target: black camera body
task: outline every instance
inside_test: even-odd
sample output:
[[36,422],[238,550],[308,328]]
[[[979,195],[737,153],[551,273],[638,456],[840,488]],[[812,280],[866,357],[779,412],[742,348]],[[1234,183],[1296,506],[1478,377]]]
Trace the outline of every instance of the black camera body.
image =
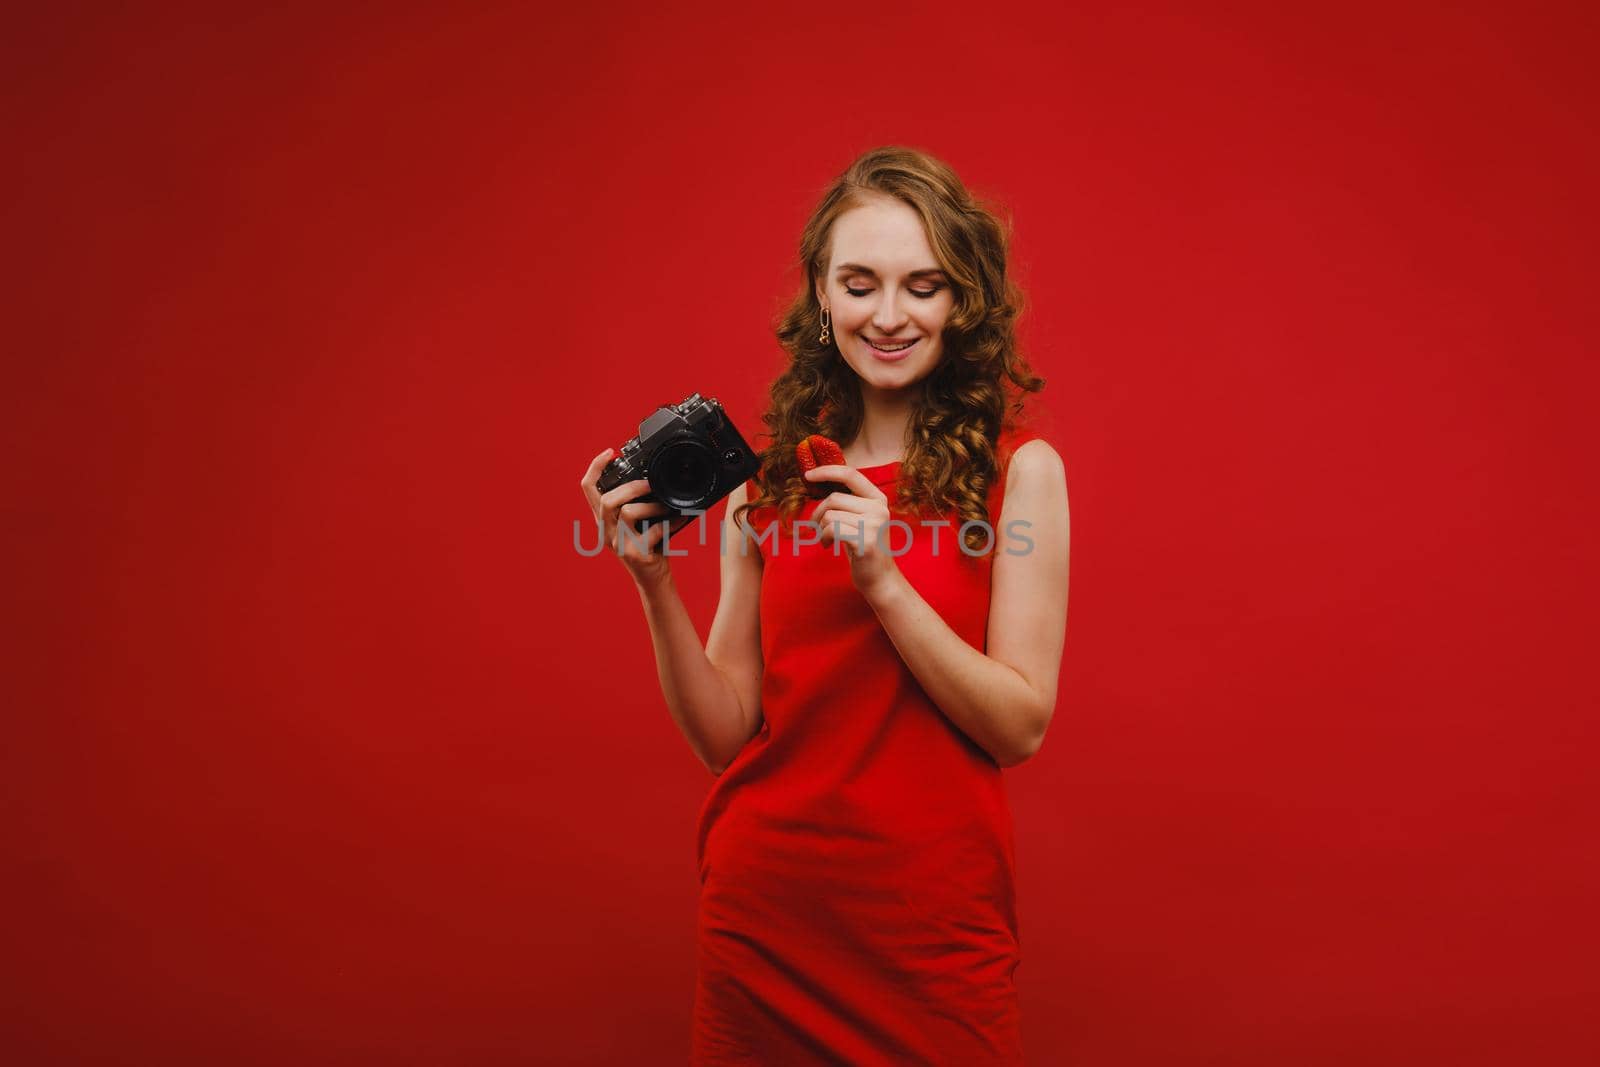
[[[635,527],[642,534],[661,521],[672,523],[689,512],[704,512],[757,472],[761,459],[747,444],[715,398],[706,399],[696,392],[677,404],[660,407],[640,423],[638,435],[627,442],[602,471],[596,485],[601,494],[631,480],[648,479],[651,491],[629,502],[657,502],[668,508],[668,514],[643,517]],[[670,534],[693,520],[690,516],[668,528]]]

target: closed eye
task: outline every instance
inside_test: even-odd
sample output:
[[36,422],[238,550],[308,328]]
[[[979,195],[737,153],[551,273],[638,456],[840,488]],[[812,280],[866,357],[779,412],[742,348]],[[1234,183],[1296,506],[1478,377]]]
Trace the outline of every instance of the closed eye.
[[[936,286],[930,289],[923,290],[913,289],[907,290],[921,299],[928,299],[938,294],[945,286]],[[852,297],[861,297],[870,293],[872,289],[859,289],[846,287],[846,292]]]

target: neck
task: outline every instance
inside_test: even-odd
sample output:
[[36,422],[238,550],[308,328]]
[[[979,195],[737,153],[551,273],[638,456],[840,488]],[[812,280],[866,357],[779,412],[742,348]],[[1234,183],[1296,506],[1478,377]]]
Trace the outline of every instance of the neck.
[[844,448],[847,463],[856,467],[880,465],[903,459],[912,413],[912,395],[909,389],[879,390],[862,381],[860,385],[863,408],[863,422],[855,438]]

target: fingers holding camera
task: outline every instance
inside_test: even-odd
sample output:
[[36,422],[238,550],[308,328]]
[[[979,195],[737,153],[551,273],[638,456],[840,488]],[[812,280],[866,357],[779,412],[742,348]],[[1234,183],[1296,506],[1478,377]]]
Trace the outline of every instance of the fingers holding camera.
[[597,485],[601,473],[614,454],[614,449],[608,448],[594,457],[580,480],[580,487],[598,518],[600,494]]
[[597,497],[597,515],[605,525],[608,536],[614,533],[614,528],[624,508],[628,508],[635,519],[651,513],[637,509],[658,506],[648,503],[630,504],[630,502],[650,492],[650,485],[647,479],[637,479],[622,484]]
[[609,448],[594,457],[579,483],[597,517],[609,517],[614,520],[617,508],[628,501],[649,492],[650,488],[648,479],[636,479],[622,483],[603,493],[599,489],[599,480],[606,466],[614,454],[614,450]]
[[[656,549],[666,534],[669,525],[664,522],[651,523],[641,533],[638,522],[643,517],[660,514],[665,510],[658,504],[629,505],[623,509],[617,522],[609,529],[610,543],[616,554],[625,559],[642,560],[656,555]],[[643,509],[657,509],[634,512],[635,507]]]
[[665,513],[667,509],[658,502],[623,505],[614,526],[608,527],[608,534],[613,552],[627,569],[641,589],[658,584],[670,575],[670,560],[661,546],[669,533],[670,522],[664,520],[651,522],[642,534],[637,530],[640,519]]
[[603,493],[598,488],[600,477],[616,451],[608,448],[593,458],[581,480],[581,487],[599,525],[605,542],[638,582],[642,583],[663,577],[669,568],[668,559],[658,546],[667,535],[669,523],[653,523],[642,533],[638,527],[642,519],[665,514],[670,510],[659,502],[637,500],[650,492],[651,487],[647,479],[636,479],[618,485]]
[[[613,521],[618,529],[625,524],[637,531],[640,519],[667,514],[669,510],[659,502],[626,503],[617,510]],[[650,532],[654,532],[656,527],[666,527],[665,523],[652,524]]]

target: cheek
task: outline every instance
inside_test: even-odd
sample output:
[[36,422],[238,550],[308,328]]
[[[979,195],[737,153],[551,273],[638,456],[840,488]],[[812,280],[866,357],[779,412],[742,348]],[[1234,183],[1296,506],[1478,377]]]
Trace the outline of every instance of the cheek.
[[861,303],[847,295],[841,300],[833,304],[835,321],[852,325],[860,323],[865,317]]

